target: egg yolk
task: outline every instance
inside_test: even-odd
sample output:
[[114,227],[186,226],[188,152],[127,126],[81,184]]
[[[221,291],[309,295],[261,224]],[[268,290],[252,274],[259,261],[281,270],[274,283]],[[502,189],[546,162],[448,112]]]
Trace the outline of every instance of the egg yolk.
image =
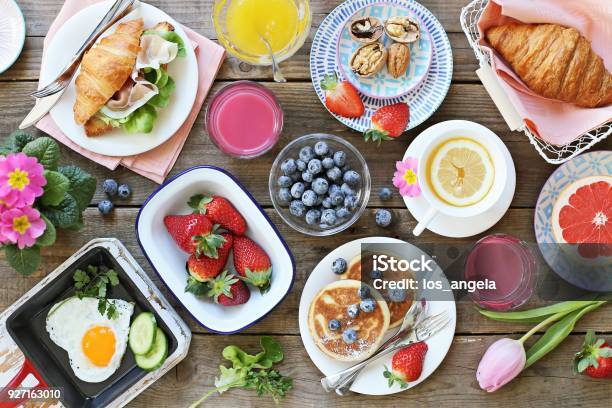
[[82,339],[82,349],[85,355],[94,365],[102,367],[108,366],[115,351],[115,345],[116,341],[114,332],[110,327],[104,326],[94,326],[86,331]]

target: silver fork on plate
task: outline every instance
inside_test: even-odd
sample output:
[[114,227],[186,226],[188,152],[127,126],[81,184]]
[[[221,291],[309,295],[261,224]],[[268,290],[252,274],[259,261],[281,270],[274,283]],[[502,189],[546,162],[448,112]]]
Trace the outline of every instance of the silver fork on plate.
[[132,11],[135,0],[116,0],[115,2],[103,18],[98,24],[57,78],[45,87],[30,94],[37,98],[43,98],[47,96],[55,94],[65,89],[72,79],[80,63],[85,52],[92,47],[101,34],[117,21]]
[[447,325],[451,320],[447,309],[445,311],[433,316],[428,317],[415,327],[406,337],[385,349],[352,367],[330,376],[326,377],[321,380],[321,384],[326,391],[336,390],[341,395],[347,392],[356,376],[352,377],[356,371],[359,371],[369,364],[410,344],[423,341],[435,334]]

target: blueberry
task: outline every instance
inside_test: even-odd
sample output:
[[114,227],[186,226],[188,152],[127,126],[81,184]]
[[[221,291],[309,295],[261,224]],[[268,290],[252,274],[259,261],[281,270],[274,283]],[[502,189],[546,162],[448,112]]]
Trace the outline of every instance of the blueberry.
[[350,210],[354,210],[357,206],[358,204],[358,200],[357,196],[353,195],[348,195],[344,200],[344,206]]
[[281,205],[286,206],[288,206],[292,200],[292,197],[289,188],[280,188],[278,192],[278,199]]
[[332,266],[331,268],[333,273],[336,274],[340,275],[346,272],[347,268],[347,263],[345,259],[341,258],[337,258],[337,259],[333,261]]
[[347,218],[350,216],[350,212],[346,207],[342,207],[338,209],[337,208],[336,213],[337,217],[342,219]]
[[392,215],[390,211],[385,209],[377,209],[375,215],[375,221],[378,226],[385,228],[389,226],[391,224],[392,220]]
[[299,159],[306,163],[307,163],[315,157],[314,152],[311,146],[305,146],[299,150]]
[[341,186],[341,190],[344,194],[346,196],[352,195],[356,195],[356,193],[347,183],[343,183]]
[[332,199],[329,197],[325,197],[322,202],[322,205],[323,207],[328,209],[332,207],[333,206]]
[[342,176],[342,174],[341,170],[337,167],[333,167],[328,170],[327,170],[326,174],[329,179],[333,181],[337,181],[341,180]]
[[388,288],[387,291],[387,295],[388,299],[392,302],[402,302],[406,299],[407,295],[406,290],[397,288]]
[[319,174],[322,170],[322,164],[320,160],[318,159],[313,159],[308,162],[308,171],[313,174]]
[[291,194],[294,198],[299,199],[301,198],[305,190],[305,186],[304,183],[298,182],[296,182],[291,188]]
[[300,201],[299,200],[295,200],[291,202],[290,207],[290,213],[295,216],[299,217],[303,217],[306,212],[306,208],[304,204]]
[[358,305],[354,304],[352,304],[347,308],[347,312],[348,316],[352,318],[356,318],[359,314],[359,309]]
[[334,163],[333,159],[329,157],[325,157],[322,161],[322,164],[323,168],[328,169],[330,169],[334,167]]
[[353,329],[348,329],[343,332],[342,337],[344,342],[348,344],[350,344],[354,343],[357,339],[357,332]]
[[296,172],[297,170],[297,166],[294,159],[290,158],[284,161],[281,165],[281,171],[286,175],[290,175]]
[[103,215],[108,215],[112,211],[114,207],[113,203],[109,200],[103,200],[98,203],[98,208],[99,212]]
[[307,167],[306,162],[300,159],[299,159],[294,162],[296,162],[296,166],[298,171],[303,172]]
[[376,302],[372,299],[371,298],[369,299],[365,299],[360,302],[360,308],[363,312],[368,313],[369,313],[373,312],[376,306]]
[[387,187],[381,187],[379,191],[379,198],[384,201],[390,200],[392,196],[392,190]]
[[118,187],[118,183],[113,179],[108,179],[103,182],[102,186],[103,192],[112,197],[116,195],[117,193]]
[[326,142],[322,141],[320,141],[315,144],[314,149],[315,154],[316,154],[320,156],[325,156],[329,151],[329,147]]
[[321,216],[321,212],[319,210],[315,209],[311,209],[306,213],[305,218],[307,224],[312,225],[317,224],[319,221]]
[[308,171],[303,171],[301,175],[302,180],[306,182],[312,182],[314,177],[313,174]]
[[344,195],[341,191],[337,191],[330,195],[330,196],[332,203],[337,206],[343,204],[345,200],[345,196]]
[[343,176],[343,181],[349,185],[353,187],[358,186],[361,180],[361,177],[357,172],[353,170],[348,170],[350,171],[345,172]]
[[340,192],[341,190],[340,186],[336,184],[330,184],[328,191],[328,193],[330,196],[336,192]]
[[313,181],[312,186],[313,190],[318,194],[324,194],[328,191],[329,185],[328,181],[326,179],[322,178],[317,178]]
[[122,184],[118,186],[118,188],[117,193],[120,198],[125,199],[129,197],[132,193],[131,188],[126,184]]
[[376,269],[373,269],[370,273],[370,278],[373,279],[382,279],[383,275],[382,272]]
[[301,180],[301,174],[298,172],[296,172],[290,175],[290,176],[293,182],[297,182]]
[[337,151],[333,156],[333,158],[334,162],[337,167],[343,167],[346,163],[346,153],[343,151]]
[[362,284],[359,289],[358,291],[358,295],[361,299],[365,299],[369,298],[370,294],[370,290],[369,286]]
[[280,176],[277,181],[278,186],[285,188],[291,187],[291,186],[293,183],[291,177],[284,175],[282,176]]
[[308,207],[310,207],[314,206],[317,200],[317,195],[314,191],[310,190],[306,190],[302,195],[301,199],[304,204]]
[[335,331],[339,329],[341,325],[339,320],[333,319],[328,322],[328,327],[331,331]]
[[335,210],[331,209],[326,209],[322,212],[321,221],[322,223],[331,226],[335,224],[337,220]]

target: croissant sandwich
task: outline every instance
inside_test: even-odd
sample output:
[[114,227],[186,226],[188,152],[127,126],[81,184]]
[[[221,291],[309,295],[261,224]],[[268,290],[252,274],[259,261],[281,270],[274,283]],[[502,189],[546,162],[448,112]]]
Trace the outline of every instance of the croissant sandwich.
[[508,62],[519,77],[532,91],[546,98],[554,99],[588,108],[605,106],[612,103],[612,76],[605,67],[602,58],[593,51],[589,42],[575,28],[567,28],[554,24],[528,24],[512,23],[490,28],[486,32],[486,39],[497,52]]
[[152,131],[157,114],[157,109],[166,107],[175,88],[175,83],[167,72],[168,64],[178,57],[185,57],[186,53],[183,40],[174,30],[173,26],[166,22],[159,23],[149,30],[144,30],[144,23],[142,19],[136,19],[119,24],[113,33],[105,37],[84,55],[76,82],[76,99],[73,109],[75,122],[84,126],[85,132],[88,136],[98,136],[119,127],[130,133],[148,133]]

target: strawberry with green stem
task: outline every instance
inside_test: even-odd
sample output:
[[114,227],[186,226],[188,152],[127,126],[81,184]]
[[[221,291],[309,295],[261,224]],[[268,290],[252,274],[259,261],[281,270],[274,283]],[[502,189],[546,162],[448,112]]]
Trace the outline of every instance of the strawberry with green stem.
[[577,372],[583,373],[593,378],[612,378],[612,348],[606,343],[604,339],[597,339],[594,331],[589,330],[586,335],[581,351],[575,355],[574,362],[574,367]]
[[207,282],[213,280],[218,275],[219,275],[226,265],[233,243],[233,236],[227,232],[220,235],[226,240],[218,250],[218,258],[212,258],[205,256],[196,257],[196,255],[192,254],[187,261],[186,268],[190,276],[200,282]]
[[242,280],[254,286],[259,287],[261,294],[265,293],[269,291],[272,271],[272,267],[270,259],[266,252],[256,243],[248,237],[243,236],[239,237],[235,237],[234,244],[234,254],[233,256],[235,268]]
[[216,233],[219,225],[213,225],[210,220],[201,214],[190,214],[188,215],[171,215],[164,217],[164,223],[169,233],[181,250],[189,254],[194,254],[198,257],[204,255],[213,258],[218,258],[218,248],[222,246],[225,241],[224,237]]
[[368,130],[364,133],[365,142],[371,140],[379,145],[380,145],[383,140],[392,140],[402,135],[408,125],[409,119],[409,106],[405,103],[396,103],[396,104],[384,106],[377,110],[372,117],[372,128]]
[[401,388],[408,388],[408,382],[412,382],[418,380],[422,372],[424,359],[428,349],[426,342],[417,342],[401,349],[393,355],[391,371],[385,365],[385,370],[382,375],[388,379],[388,386],[392,387],[395,382],[399,384]]
[[337,115],[349,118],[357,118],[362,116],[365,111],[364,105],[356,88],[349,81],[339,81],[337,75],[335,74],[325,75],[320,84],[325,93],[325,105],[331,112]]
[[212,223],[217,224],[236,235],[242,235],[246,232],[247,226],[246,222],[242,215],[238,212],[231,202],[222,196],[203,194],[199,194],[191,197],[188,204],[196,213],[205,215]]
[[250,297],[250,292],[247,286],[239,279],[236,276],[229,274],[226,270],[209,283],[210,287],[208,294],[208,296],[212,297],[215,303],[225,306],[233,306],[246,303]]

